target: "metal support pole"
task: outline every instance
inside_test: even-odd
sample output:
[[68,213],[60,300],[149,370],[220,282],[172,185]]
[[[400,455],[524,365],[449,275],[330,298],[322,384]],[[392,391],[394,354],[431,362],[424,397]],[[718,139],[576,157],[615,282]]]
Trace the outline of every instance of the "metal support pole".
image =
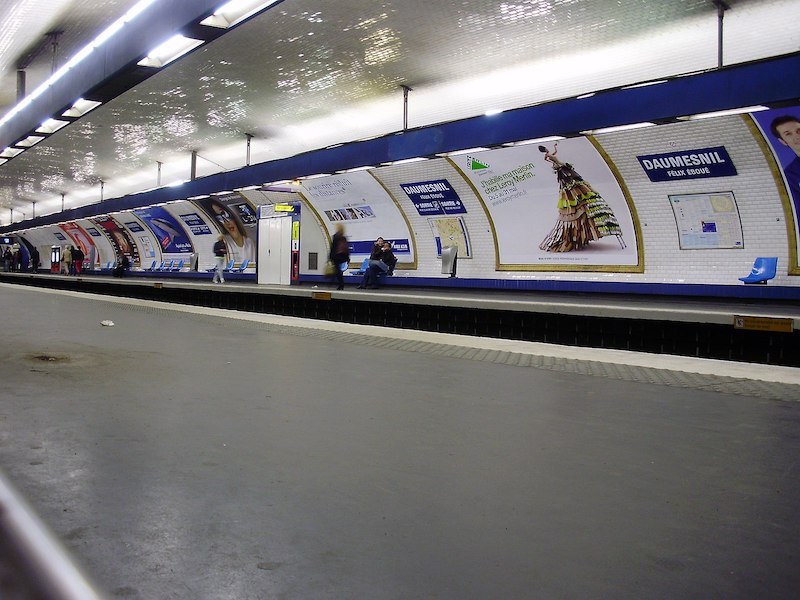
[[197,151],[193,150],[191,154],[190,178],[191,182],[192,181],[196,180],[197,168]]
[[100,202],[102,203],[104,199],[104,181],[102,180],[100,180]]
[[159,161],[155,161],[157,162],[157,186],[159,187],[161,186],[162,176],[162,165],[163,163]]
[[61,212],[63,212],[65,208],[65,193],[61,193]]
[[246,166],[250,166],[251,162],[251,141],[254,136],[253,134],[245,133],[246,139]]
[[35,208],[36,206],[36,201],[33,201],[32,204],[32,218],[36,218]]
[[52,31],[45,34],[50,41],[52,48],[52,57],[51,74],[57,70],[58,64],[58,54],[59,40],[64,31]]
[[408,86],[404,85],[400,85],[403,90],[404,105],[403,112],[403,131],[406,131],[408,128],[408,100],[409,92],[413,90]]
[[723,29],[724,15],[725,11],[730,9],[730,6],[722,0],[713,0],[714,5],[717,7],[718,27],[718,68],[723,67]]
[[17,102],[21,101],[26,95],[26,71],[22,69],[17,69]]

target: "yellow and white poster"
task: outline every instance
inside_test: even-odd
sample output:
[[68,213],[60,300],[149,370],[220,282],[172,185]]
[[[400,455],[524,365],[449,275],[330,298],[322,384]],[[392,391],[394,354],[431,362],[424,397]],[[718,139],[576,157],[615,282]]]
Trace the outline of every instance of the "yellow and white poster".
[[632,214],[627,198],[610,167],[587,138],[575,138],[554,142],[526,145],[472,153],[450,158],[455,165],[470,182],[482,200],[493,227],[498,249],[498,269],[522,270],[528,268],[607,270],[630,270],[639,264],[636,231]]

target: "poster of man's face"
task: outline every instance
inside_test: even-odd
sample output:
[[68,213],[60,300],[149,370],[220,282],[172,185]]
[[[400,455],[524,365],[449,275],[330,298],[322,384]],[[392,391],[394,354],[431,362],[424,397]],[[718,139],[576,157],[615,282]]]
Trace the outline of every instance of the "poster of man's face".
[[[751,115],[759,127],[770,146],[782,172],[785,185],[789,195],[795,234],[795,243],[799,245],[800,237],[800,106],[794,106],[785,108],[756,112]],[[795,264],[791,268],[795,269],[799,266]]]

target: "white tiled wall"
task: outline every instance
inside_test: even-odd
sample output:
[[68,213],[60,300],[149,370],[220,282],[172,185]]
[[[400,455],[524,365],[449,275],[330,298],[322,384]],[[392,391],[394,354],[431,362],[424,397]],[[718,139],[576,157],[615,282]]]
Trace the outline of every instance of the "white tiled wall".
[[[399,272],[398,276],[441,277],[441,265],[427,217],[420,216],[399,184],[447,178],[461,198],[467,211],[463,217],[467,227],[473,256],[459,259],[458,276],[464,278],[657,283],[677,283],[743,285],[737,279],[749,273],[756,256],[778,256],[779,271],[774,284],[800,286],[800,277],[788,276],[789,246],[784,209],[768,163],[748,123],[749,117],[731,116],[707,120],[659,126],[598,136],[598,141],[625,181],[638,215],[644,256],[644,273],[496,271],[495,245],[490,226],[482,205],[463,177],[443,158],[378,168],[372,171],[400,205],[410,224],[418,258],[418,269]],[[741,217],[744,247],[737,249],[682,250],[679,244],[677,226],[668,197],[672,194],[723,192],[733,192]],[[736,176],[652,183],[637,160],[636,156],[706,148],[724,145],[737,170]]]
[[[780,269],[774,283],[782,285],[800,285],[798,278],[786,276],[788,264],[788,243],[784,209],[767,161],[746,122],[749,117],[733,116],[699,121],[667,125],[600,136],[599,141],[618,168],[627,185],[637,210],[643,235],[646,269],[643,275],[616,275],[619,279],[653,282],[727,284],[739,284],[738,277],[748,274],[756,256],[778,256]],[[740,214],[744,241],[743,249],[681,250],[678,241],[677,228],[668,197],[672,194],[717,192],[733,191]],[[724,145],[737,170],[737,176],[651,183],[635,156],[703,148]]]

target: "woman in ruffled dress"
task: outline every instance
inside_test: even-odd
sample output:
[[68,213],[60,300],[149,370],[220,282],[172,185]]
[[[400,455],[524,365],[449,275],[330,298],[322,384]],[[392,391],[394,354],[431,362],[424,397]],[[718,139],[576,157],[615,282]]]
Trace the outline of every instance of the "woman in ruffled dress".
[[621,248],[626,247],[619,224],[612,210],[601,196],[576,172],[571,164],[562,162],[557,157],[557,142],[551,153],[544,145],[537,148],[545,154],[544,159],[552,164],[559,186],[558,211],[559,215],[557,223],[538,247],[549,252],[567,252],[584,248],[591,241],[595,241],[606,236],[616,236]]

